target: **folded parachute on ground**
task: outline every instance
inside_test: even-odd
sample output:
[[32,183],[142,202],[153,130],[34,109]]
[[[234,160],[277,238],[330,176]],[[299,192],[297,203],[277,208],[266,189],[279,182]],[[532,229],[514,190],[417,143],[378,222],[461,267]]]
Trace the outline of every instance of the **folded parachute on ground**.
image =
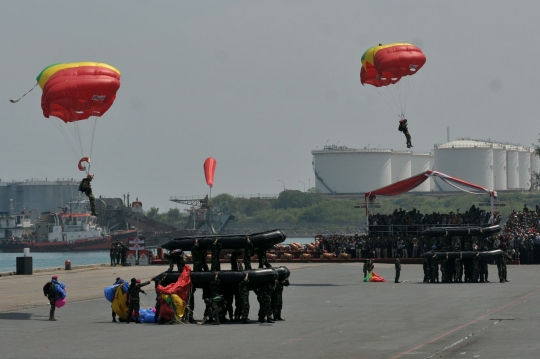
[[381,276],[372,271],[373,272],[368,272],[368,273],[364,279],[364,282],[386,282],[386,280]]

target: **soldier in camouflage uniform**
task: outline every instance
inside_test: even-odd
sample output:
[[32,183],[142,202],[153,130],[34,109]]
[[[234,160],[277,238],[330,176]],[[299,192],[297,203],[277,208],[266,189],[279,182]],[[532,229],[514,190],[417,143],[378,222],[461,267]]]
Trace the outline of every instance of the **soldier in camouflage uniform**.
[[372,260],[368,258],[369,259],[365,259],[363,267],[363,271],[364,275],[363,279],[366,278],[368,272],[369,272],[373,271],[374,267],[373,263],[372,265]]
[[[244,270],[241,263],[238,259],[238,252],[233,252],[231,255],[230,261],[231,265],[231,270],[234,271]],[[240,268],[241,268],[243,269],[239,269]]]
[[480,258],[480,282],[489,282],[488,277],[488,263],[486,259],[482,258]]
[[208,271],[208,267],[206,264],[206,252],[201,250],[198,241],[198,239],[196,239],[195,243],[191,248],[192,257],[193,263],[193,271],[196,272],[200,272],[204,271],[205,268],[207,272]]
[[480,259],[478,251],[477,253],[473,260],[473,267],[472,282],[477,283],[479,279],[480,271]]
[[248,286],[249,284],[248,273],[246,273],[244,279],[239,283],[238,290],[239,295],[238,299],[240,311],[239,315],[240,314],[243,324],[249,324],[249,318],[248,318],[250,306],[249,305],[249,290]]
[[402,283],[399,281],[401,269],[401,265],[399,257],[400,257],[398,253],[396,256],[395,265],[395,283]]
[[272,268],[267,259],[266,252],[266,250],[260,249],[258,249],[257,253],[259,264],[258,268],[264,268],[264,267],[268,268]]
[[447,278],[448,274],[447,270],[448,258],[448,253],[445,254],[447,255],[443,259],[441,263],[441,281],[442,283],[446,283],[448,280]]
[[439,282],[438,265],[438,261],[437,254],[434,254],[430,261],[431,273],[431,279],[430,283],[432,283]]
[[461,283],[463,282],[462,278],[463,274],[463,266],[462,253],[460,253],[460,257],[456,258],[455,261],[454,265],[455,269],[455,274],[454,281],[457,282]]
[[209,283],[210,295],[212,296],[209,298],[205,298],[204,300],[206,304],[210,306],[213,319],[213,325],[220,325],[220,308],[224,298],[220,294],[220,281],[218,275],[218,271],[215,274],[214,280]]
[[496,263],[498,271],[498,275],[500,282],[500,283],[504,283],[504,277],[503,273],[502,266],[504,260],[503,259],[504,254],[502,254],[496,259]]
[[427,258],[425,258],[423,264],[424,277],[423,282],[425,283],[429,283],[431,276],[430,270],[430,266],[429,259]]
[[274,289],[271,296],[272,312],[273,310],[274,321],[281,321],[285,320],[281,317],[281,313],[283,304],[283,292],[284,286],[288,286],[290,285],[288,277],[281,281],[276,280]]
[[211,271],[220,271],[220,264],[219,257],[222,246],[222,244],[218,243],[218,239],[216,239],[213,243],[212,247],[211,256]]
[[503,254],[502,269],[502,273],[504,282],[509,282],[507,279],[507,266],[506,264],[510,257],[508,254],[504,253]]
[[260,307],[258,315],[260,323],[264,323],[266,318],[266,323],[274,323],[271,318],[272,314],[271,299],[271,294],[274,288],[274,282],[267,282],[260,286],[256,291],[257,297]]
[[172,272],[174,268],[175,263],[176,264],[179,272],[182,272],[185,265],[184,255],[182,250],[181,249],[177,249],[168,254],[165,254],[165,258],[169,258],[169,272]]
[[139,294],[142,293],[147,294],[141,288],[151,283],[148,281],[141,283],[140,280],[136,280],[136,278],[132,278],[130,286],[128,288],[128,297],[129,299],[127,323],[130,323],[133,311],[135,312],[135,322],[140,324],[139,318],[140,302],[140,298]]
[[253,255],[253,245],[251,241],[249,236],[247,236],[247,242],[244,250],[243,261],[244,267],[247,271],[252,269],[251,264],[251,258]]

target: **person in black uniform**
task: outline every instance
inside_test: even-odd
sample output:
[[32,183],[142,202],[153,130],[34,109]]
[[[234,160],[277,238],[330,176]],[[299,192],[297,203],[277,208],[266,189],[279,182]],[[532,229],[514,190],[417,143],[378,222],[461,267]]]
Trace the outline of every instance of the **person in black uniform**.
[[251,257],[253,254],[253,245],[251,241],[249,236],[246,237],[247,241],[244,251],[243,260],[244,267],[247,271],[252,269],[251,264]]
[[79,191],[84,193],[89,199],[91,210],[92,217],[93,216],[97,216],[95,205],[95,198],[92,192],[91,183],[92,179],[93,181],[94,175],[92,174],[88,174],[87,177],[83,178],[79,184]]
[[267,251],[263,249],[259,249],[258,248],[257,253],[259,264],[258,268],[264,268],[264,267],[268,268],[272,268],[267,259],[266,252]]
[[406,142],[407,148],[409,148],[413,147],[411,143],[411,136],[408,130],[408,123],[407,119],[404,119],[399,121],[399,124],[400,122],[398,129],[400,131],[404,134],[406,138]]
[[131,278],[131,283],[128,289],[129,302],[128,309],[128,315],[126,323],[129,324],[132,318],[132,313],[135,312],[135,322],[140,323],[139,319],[140,301],[140,293],[147,293],[141,288],[151,283],[147,281],[143,283],[135,278]]

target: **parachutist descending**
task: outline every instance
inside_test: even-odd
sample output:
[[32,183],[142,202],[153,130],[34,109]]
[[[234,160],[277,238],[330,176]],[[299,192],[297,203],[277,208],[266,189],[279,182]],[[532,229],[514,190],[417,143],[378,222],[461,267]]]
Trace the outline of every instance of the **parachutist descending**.
[[411,143],[411,136],[408,130],[408,128],[407,119],[403,119],[398,122],[400,123],[398,129],[399,131],[403,132],[406,138],[406,142],[407,148],[409,148],[413,147]]
[[90,183],[93,179],[93,174],[88,174],[87,177],[83,178],[79,184],[79,191],[85,193],[85,195],[89,198],[92,216],[97,216],[98,214],[95,209],[95,198],[92,192],[91,183]]

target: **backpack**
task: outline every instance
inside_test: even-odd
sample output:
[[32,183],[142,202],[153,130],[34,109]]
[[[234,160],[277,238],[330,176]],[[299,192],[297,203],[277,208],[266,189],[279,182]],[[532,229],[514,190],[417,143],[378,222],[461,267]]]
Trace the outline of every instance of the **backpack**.
[[79,185],[78,190],[81,192],[85,192],[88,188],[88,182],[86,178],[79,182]]
[[44,285],[43,290],[43,292],[46,297],[48,297],[50,293],[50,288],[52,284],[52,282],[48,282]]

